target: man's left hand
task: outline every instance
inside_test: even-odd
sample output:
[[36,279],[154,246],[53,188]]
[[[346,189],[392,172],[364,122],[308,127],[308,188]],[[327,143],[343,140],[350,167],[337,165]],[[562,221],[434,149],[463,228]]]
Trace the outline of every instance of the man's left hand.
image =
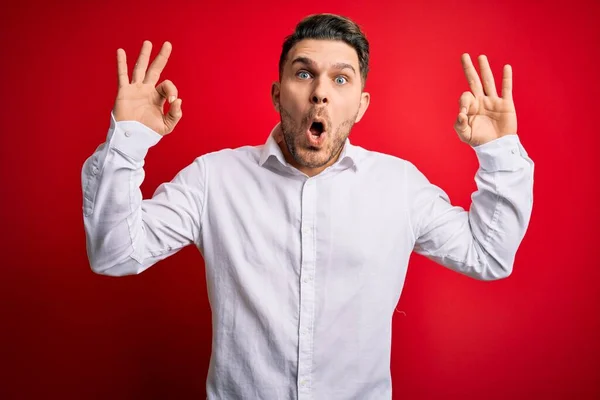
[[517,120],[515,108],[512,96],[512,68],[508,64],[504,66],[502,81],[502,97],[497,96],[494,78],[486,56],[482,55],[478,57],[483,85],[471,60],[470,55],[466,53],[461,56],[463,68],[471,90],[463,93],[459,100],[459,113],[454,128],[461,140],[474,147],[507,135],[517,133]]

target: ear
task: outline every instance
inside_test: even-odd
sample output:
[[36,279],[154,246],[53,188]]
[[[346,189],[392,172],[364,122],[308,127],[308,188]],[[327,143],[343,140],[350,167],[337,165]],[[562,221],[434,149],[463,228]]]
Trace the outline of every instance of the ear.
[[272,85],[271,89],[271,93],[272,101],[276,111],[279,113],[280,111],[280,83],[278,82],[273,82]]
[[359,108],[355,122],[356,123],[360,121],[365,113],[369,105],[370,101],[370,94],[367,92],[362,92],[361,94],[361,98],[359,106]]

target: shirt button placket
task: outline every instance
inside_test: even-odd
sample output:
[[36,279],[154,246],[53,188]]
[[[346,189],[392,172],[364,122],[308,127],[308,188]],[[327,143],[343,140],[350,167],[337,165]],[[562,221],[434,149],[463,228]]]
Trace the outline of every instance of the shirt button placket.
[[302,195],[301,240],[301,255],[300,310],[299,343],[298,378],[298,400],[313,399],[311,374],[313,358],[313,338],[312,334],[314,322],[315,291],[314,280],[316,261],[315,215],[316,211],[316,182],[312,179],[307,179],[304,185]]

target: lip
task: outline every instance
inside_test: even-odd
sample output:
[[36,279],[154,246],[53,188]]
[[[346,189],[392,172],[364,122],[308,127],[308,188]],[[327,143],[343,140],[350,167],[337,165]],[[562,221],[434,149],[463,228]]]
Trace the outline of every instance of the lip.
[[321,147],[323,144],[325,140],[327,133],[327,131],[323,131],[318,138],[311,133],[310,128],[306,130],[306,138],[308,142],[311,146],[317,147]]

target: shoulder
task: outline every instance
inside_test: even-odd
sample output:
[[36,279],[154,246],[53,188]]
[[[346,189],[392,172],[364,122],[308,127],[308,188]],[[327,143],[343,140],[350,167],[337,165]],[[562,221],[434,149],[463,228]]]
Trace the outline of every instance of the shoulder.
[[429,180],[420,169],[416,166],[414,162],[398,155],[391,154],[378,151],[365,149],[361,147],[357,146],[353,150],[355,153],[357,166],[364,178],[370,181],[373,180],[385,185],[399,189],[406,193],[417,187],[421,187],[429,184]]
[[199,156],[195,159],[211,165],[227,165],[232,162],[238,163],[239,162],[245,163],[250,162],[258,162],[262,149],[265,145],[245,145],[240,147],[230,148],[225,148],[208,152]]
[[206,176],[226,176],[230,177],[235,176],[240,177],[252,171],[259,166],[259,162],[264,145],[244,145],[239,147],[225,148],[208,152],[197,157],[194,161],[195,164],[200,164],[203,171]]
[[353,145],[352,153],[359,167],[363,167],[366,172],[371,173],[384,173],[388,172],[396,175],[400,172],[403,173],[416,168],[412,162],[400,156],[364,148],[360,146]]

